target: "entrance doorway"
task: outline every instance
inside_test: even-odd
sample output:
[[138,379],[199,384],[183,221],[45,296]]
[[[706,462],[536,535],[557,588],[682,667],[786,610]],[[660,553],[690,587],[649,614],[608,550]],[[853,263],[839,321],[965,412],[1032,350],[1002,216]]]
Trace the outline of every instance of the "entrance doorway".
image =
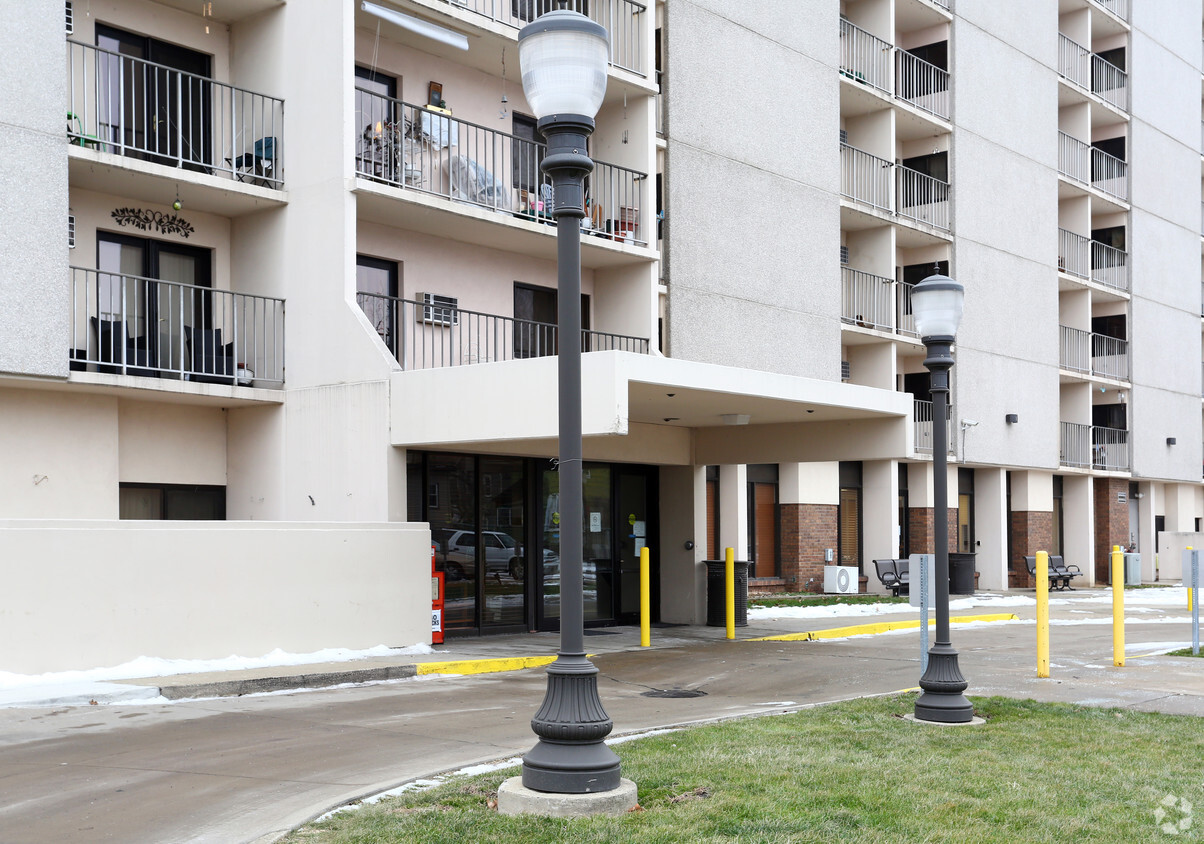
[[[586,463],[583,469],[584,500],[583,513],[583,582],[584,618],[587,624],[596,626],[619,623],[637,623],[639,610],[639,553],[658,533],[656,521],[656,475],[653,467],[612,464]],[[559,474],[545,469],[540,480],[541,530],[536,622],[539,630],[559,630],[561,586],[559,500]],[[657,606],[657,579],[654,574],[652,606]]]
[[[559,629],[561,580],[560,561],[559,476],[547,460],[497,456],[410,452],[407,458],[407,518],[430,523],[436,568],[445,574],[444,627],[449,636]],[[658,536],[656,467],[588,462],[584,466],[583,572],[584,618],[589,626],[639,622],[639,552]],[[657,606],[656,554],[653,554],[652,605]]]

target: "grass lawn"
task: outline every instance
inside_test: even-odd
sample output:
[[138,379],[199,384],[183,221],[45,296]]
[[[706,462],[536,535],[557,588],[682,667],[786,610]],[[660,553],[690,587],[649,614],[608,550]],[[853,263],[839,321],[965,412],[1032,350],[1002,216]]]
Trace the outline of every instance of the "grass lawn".
[[1166,654],[1169,656],[1185,656],[1189,657],[1194,656],[1204,656],[1204,645],[1201,645],[1201,654],[1193,654],[1191,647],[1169,652]]
[[770,596],[753,596],[749,598],[749,606],[774,607],[787,607],[826,606],[848,604],[902,603],[907,603],[909,598],[867,594],[841,595],[816,595],[812,593],[781,593]]
[[[914,694],[834,704],[784,716],[752,718],[638,740],[617,746],[625,776],[638,784],[640,809],[618,818],[558,819],[501,815],[489,806],[499,784],[518,769],[452,781],[428,791],[409,793],[302,828],[285,839],[289,844],[343,842],[474,842],[529,844],[616,842],[775,844],[779,842],[1008,842],[1124,842],[1181,840],[1160,830],[1154,814],[1168,795],[1204,806],[1204,719],[996,698],[974,699],[977,712],[988,720],[980,727],[940,727],[901,720],[913,708]],[[1160,821],[1173,824],[1184,818],[1177,801]]]

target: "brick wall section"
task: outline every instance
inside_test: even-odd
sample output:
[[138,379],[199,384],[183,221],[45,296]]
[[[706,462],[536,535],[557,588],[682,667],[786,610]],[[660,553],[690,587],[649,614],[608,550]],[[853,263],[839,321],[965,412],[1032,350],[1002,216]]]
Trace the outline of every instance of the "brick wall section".
[[822,592],[823,582],[824,553],[827,548],[836,549],[838,536],[838,505],[804,504],[782,504],[780,508],[780,539],[781,557],[780,570],[787,590]]
[[1035,588],[1035,579],[1029,574],[1024,557],[1034,555],[1039,551],[1050,552],[1053,540],[1053,513],[1048,511],[1015,511],[1010,514],[1013,552],[1009,567],[1009,588]]
[[1094,478],[1095,557],[1095,581],[1098,586],[1110,583],[1110,556],[1113,545],[1128,546],[1130,532],[1128,503],[1119,501],[1119,493],[1128,493],[1128,480],[1121,478]]
[[[934,542],[934,508],[909,508],[908,515],[908,525],[910,548],[911,553],[920,554],[925,553],[930,554],[935,553]],[[957,550],[957,523],[958,511],[951,508],[948,512],[948,547],[951,552]]]

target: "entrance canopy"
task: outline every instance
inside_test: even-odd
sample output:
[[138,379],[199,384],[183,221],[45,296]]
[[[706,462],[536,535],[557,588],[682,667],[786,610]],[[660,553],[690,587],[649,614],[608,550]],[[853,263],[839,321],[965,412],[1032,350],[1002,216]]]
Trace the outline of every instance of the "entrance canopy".
[[[908,457],[912,452],[911,396],[903,392],[625,352],[593,352],[583,356],[583,429],[585,458],[682,465],[888,459]],[[556,357],[537,358],[393,373],[391,384],[391,441],[397,447],[538,455],[556,454],[557,416]]]

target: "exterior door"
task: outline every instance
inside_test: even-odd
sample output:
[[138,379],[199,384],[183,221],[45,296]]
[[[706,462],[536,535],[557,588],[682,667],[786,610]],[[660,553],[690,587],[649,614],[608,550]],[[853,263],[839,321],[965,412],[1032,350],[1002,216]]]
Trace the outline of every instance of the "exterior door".
[[[97,242],[97,312],[100,323],[118,327],[98,340],[102,361],[120,362],[124,353],[126,363],[148,367],[133,374],[149,375],[159,371],[182,371],[190,362],[185,326],[190,330],[224,328],[229,335],[232,329],[226,326],[221,306],[215,309],[208,289],[211,285],[211,254],[209,250],[167,242],[98,231]],[[234,341],[234,336],[228,336],[222,343]],[[173,284],[161,284],[157,281],[177,282]]]
[[640,558],[642,549],[649,546],[652,541],[653,515],[650,505],[653,495],[648,474],[644,471],[623,467],[618,472],[616,516],[618,516],[616,549],[618,554],[618,587],[619,605],[616,610],[616,619],[625,622],[638,622],[640,609]]

